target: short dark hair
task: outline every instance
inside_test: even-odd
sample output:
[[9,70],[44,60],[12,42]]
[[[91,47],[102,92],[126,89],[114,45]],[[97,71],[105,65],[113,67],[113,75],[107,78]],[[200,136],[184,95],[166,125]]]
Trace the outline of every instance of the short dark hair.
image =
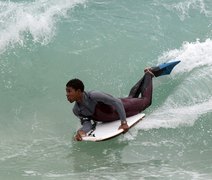
[[66,85],[66,87],[71,87],[75,90],[76,90],[80,89],[83,93],[84,91],[84,85],[82,81],[76,78],[75,79],[71,79]]

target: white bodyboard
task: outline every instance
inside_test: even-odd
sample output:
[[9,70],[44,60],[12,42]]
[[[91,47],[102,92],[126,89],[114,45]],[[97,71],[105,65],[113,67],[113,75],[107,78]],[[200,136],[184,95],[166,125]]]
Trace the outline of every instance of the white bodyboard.
[[[107,140],[115,137],[123,133],[123,129],[118,129],[122,121],[118,120],[117,121],[109,122],[104,123],[100,122],[97,123],[96,128],[93,132],[89,133],[91,132],[88,133],[89,135],[82,137],[82,141],[94,141],[94,142]],[[140,121],[142,120],[142,119],[145,115],[144,113],[140,113],[140,114],[135,115],[126,119],[129,127],[130,128],[132,127]]]

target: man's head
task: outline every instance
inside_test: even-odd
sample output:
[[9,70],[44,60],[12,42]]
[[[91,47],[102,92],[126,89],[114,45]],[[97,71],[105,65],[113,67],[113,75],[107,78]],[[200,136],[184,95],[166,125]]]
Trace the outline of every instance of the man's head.
[[82,99],[82,95],[84,91],[84,85],[82,81],[78,79],[73,79],[69,81],[66,85],[66,92],[67,100],[72,103],[72,102],[77,101],[81,101]]

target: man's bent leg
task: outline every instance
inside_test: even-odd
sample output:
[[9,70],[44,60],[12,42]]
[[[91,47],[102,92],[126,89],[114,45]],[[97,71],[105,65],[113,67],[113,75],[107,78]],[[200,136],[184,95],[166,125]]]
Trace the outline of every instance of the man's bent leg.
[[135,98],[139,97],[139,95],[141,92],[141,87],[143,83],[144,79],[144,75],[131,89],[129,94],[128,97]]
[[[123,98],[121,99],[125,108],[126,116],[128,117],[139,113],[144,110],[151,105],[152,99],[152,92],[153,88],[152,81],[152,76],[151,74],[147,72],[141,80],[131,89],[130,94],[128,98]],[[138,98],[138,97],[140,93],[142,97]]]
[[140,93],[143,98],[146,94],[147,95],[145,91],[151,91],[152,94],[152,76],[151,74],[147,72],[131,89],[128,97],[135,98],[139,97],[139,95]]

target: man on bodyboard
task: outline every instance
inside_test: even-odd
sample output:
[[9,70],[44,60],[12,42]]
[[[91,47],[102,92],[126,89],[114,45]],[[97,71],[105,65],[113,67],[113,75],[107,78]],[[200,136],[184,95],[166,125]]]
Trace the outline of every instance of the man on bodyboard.
[[78,79],[73,79],[69,81],[66,85],[66,94],[67,100],[71,103],[75,102],[73,109],[73,113],[80,119],[82,127],[78,130],[74,140],[81,141],[83,136],[86,136],[87,133],[93,129],[93,123],[100,121],[103,122],[108,122],[115,121],[119,119],[121,120],[120,124],[119,129],[123,129],[125,133],[129,128],[127,123],[126,118],[137,114],[144,110],[151,105],[152,99],[152,78],[155,76],[159,76],[169,74],[175,65],[181,61],[175,61],[175,63],[165,63],[153,68],[146,68],[144,71],[144,75],[131,89],[128,97],[122,98],[116,98],[108,94],[102,92],[94,91],[84,91],[84,85],[82,81]]

